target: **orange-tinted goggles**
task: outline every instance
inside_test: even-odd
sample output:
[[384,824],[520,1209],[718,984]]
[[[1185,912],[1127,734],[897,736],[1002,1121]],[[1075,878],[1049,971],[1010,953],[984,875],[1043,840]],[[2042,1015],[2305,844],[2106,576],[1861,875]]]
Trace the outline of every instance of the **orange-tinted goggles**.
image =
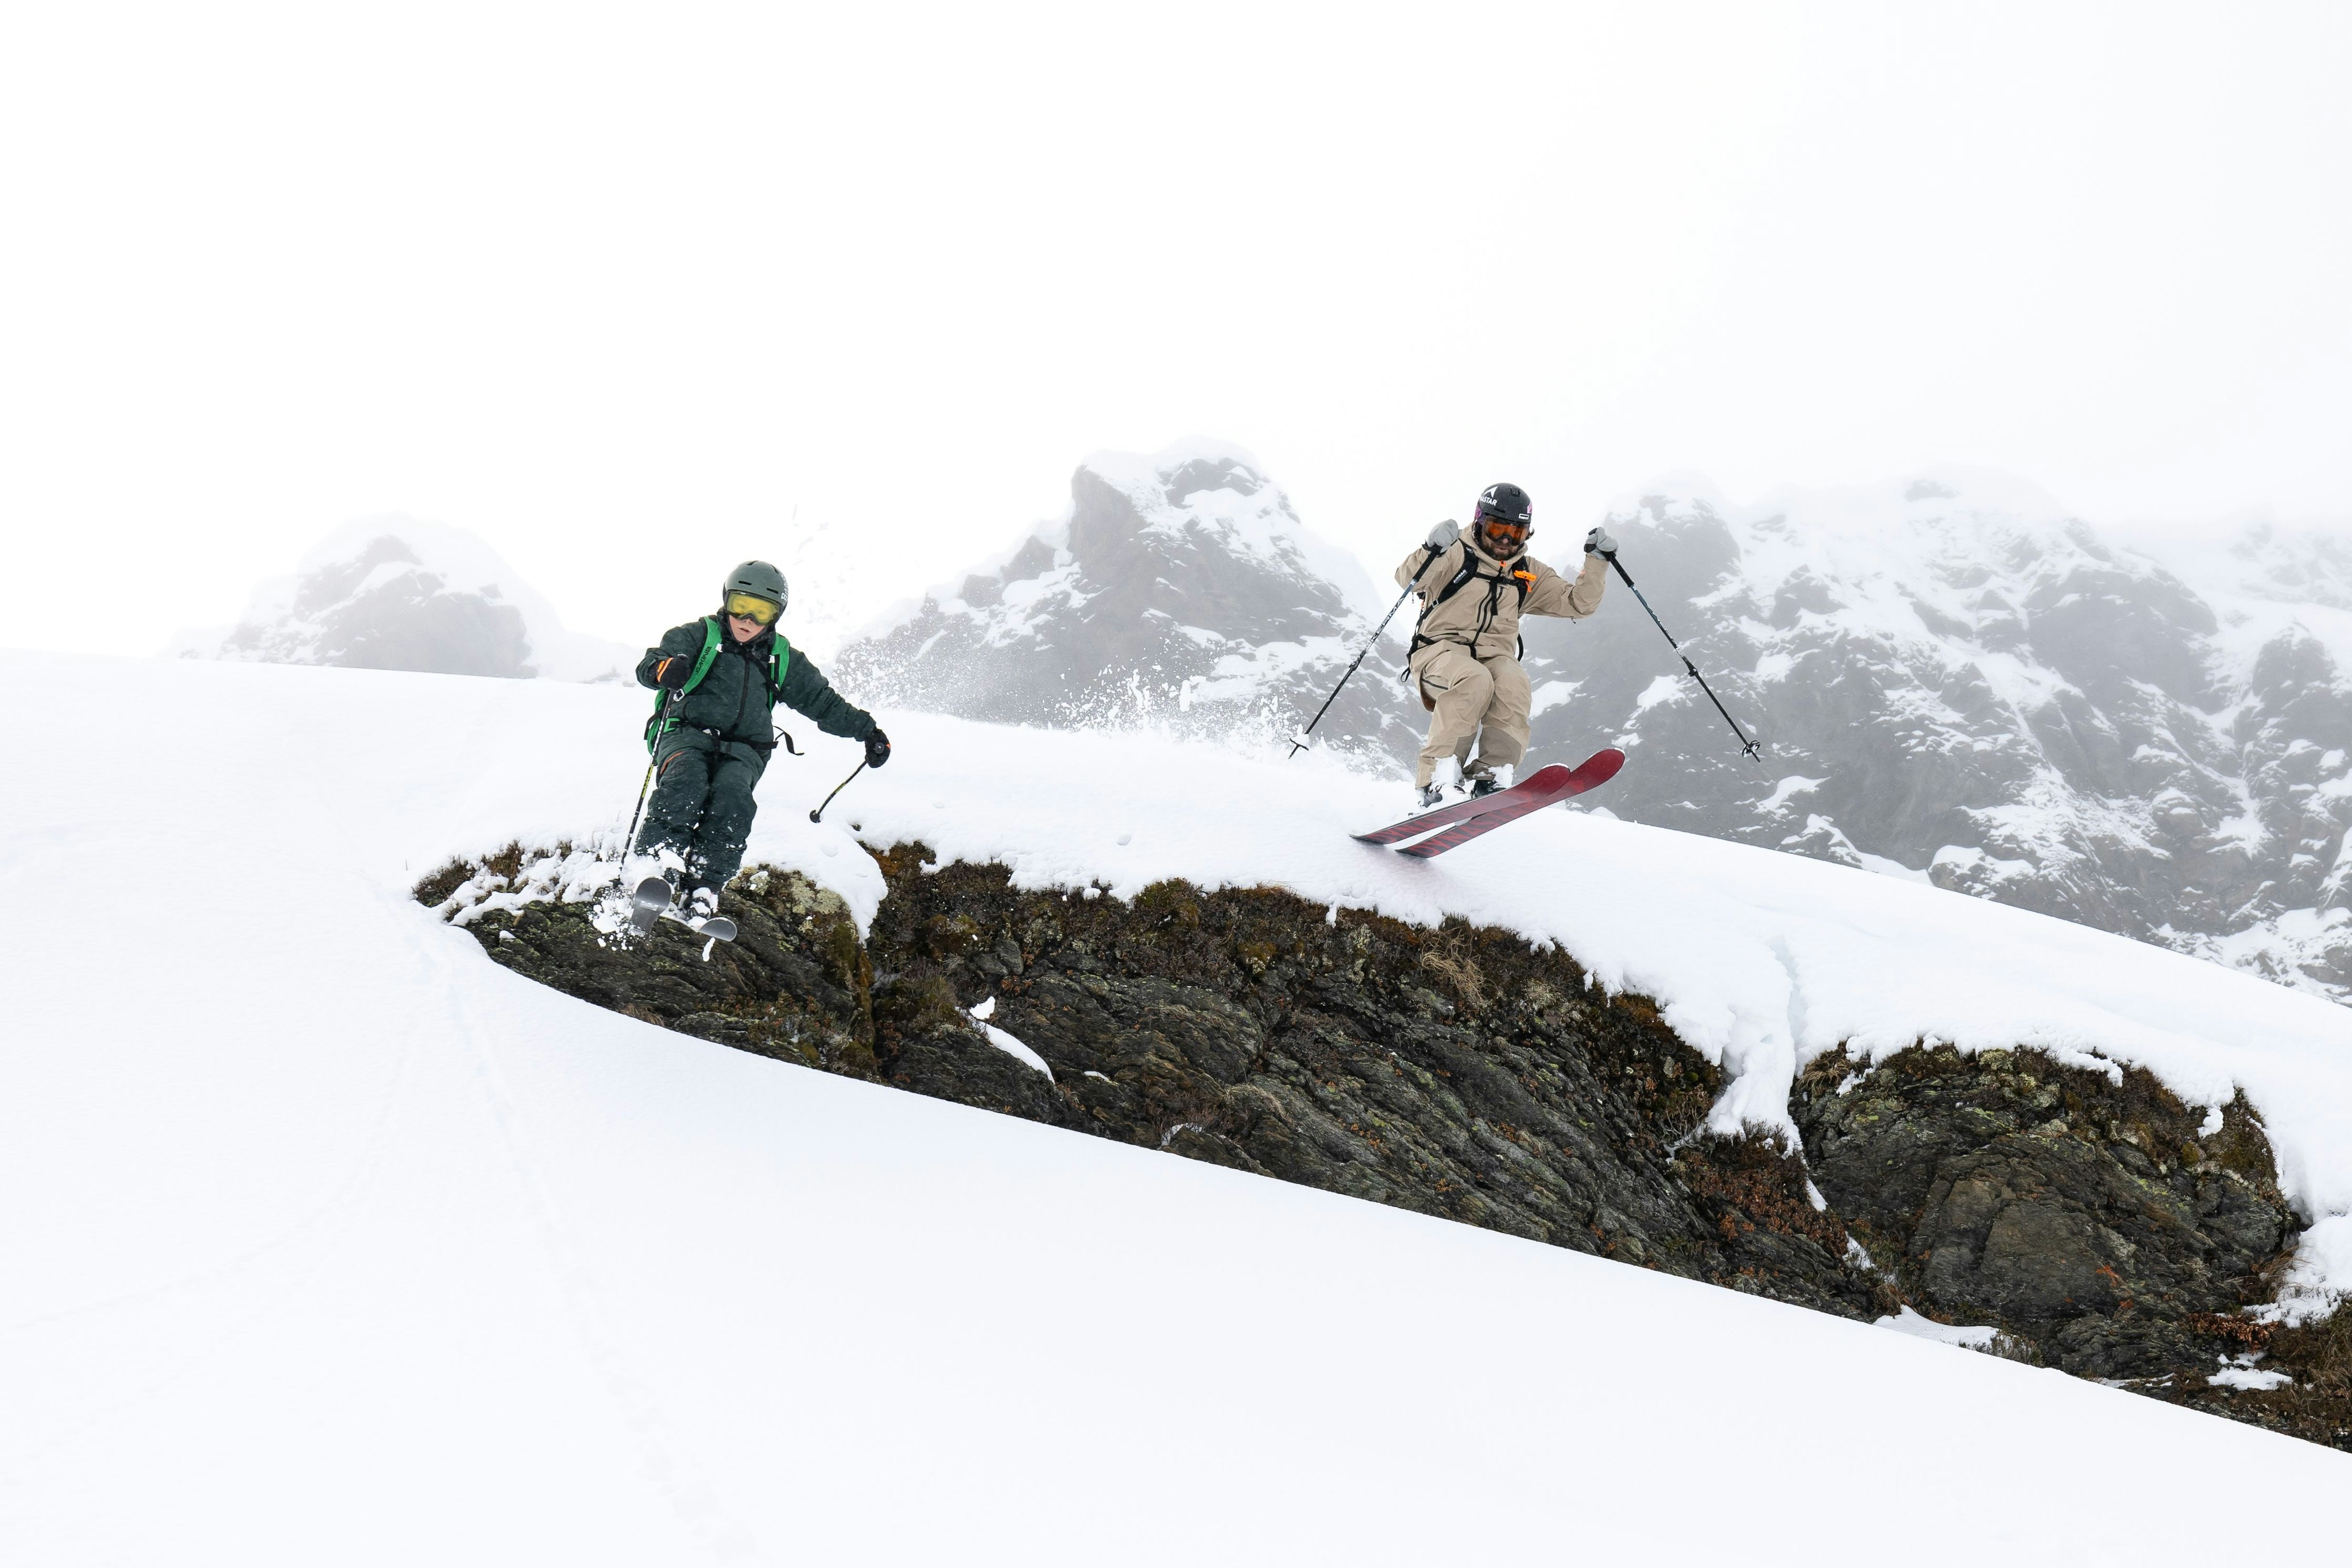
[[1507,520],[1490,517],[1481,520],[1478,526],[1482,535],[1514,544],[1524,543],[1531,532],[1529,524]]
[[736,591],[728,593],[724,608],[729,615],[749,619],[762,626],[772,625],[780,612],[779,607],[773,602],[745,592]]

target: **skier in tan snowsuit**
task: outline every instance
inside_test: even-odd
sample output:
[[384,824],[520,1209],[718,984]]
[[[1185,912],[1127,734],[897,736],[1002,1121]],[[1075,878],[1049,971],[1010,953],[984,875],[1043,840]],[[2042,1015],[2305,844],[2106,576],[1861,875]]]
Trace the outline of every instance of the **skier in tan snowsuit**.
[[1441,524],[1395,570],[1400,588],[1418,580],[1423,608],[1412,642],[1408,670],[1415,689],[1433,716],[1414,774],[1417,801],[1423,808],[1442,803],[1437,769],[1451,756],[1465,787],[1475,795],[1507,786],[1528,747],[1532,691],[1518,658],[1521,615],[1580,618],[1592,614],[1601,601],[1612,540],[1601,528],[1590,530],[1582,569],[1572,582],[1524,553],[1531,530],[1531,504],[1526,492],[1513,484],[1496,484],[1482,493],[1467,536],[1451,520]]

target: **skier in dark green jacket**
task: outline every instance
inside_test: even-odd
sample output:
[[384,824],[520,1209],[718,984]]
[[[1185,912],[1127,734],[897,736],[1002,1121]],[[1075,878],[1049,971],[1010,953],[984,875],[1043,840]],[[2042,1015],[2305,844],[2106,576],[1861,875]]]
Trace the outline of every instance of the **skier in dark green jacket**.
[[890,743],[871,715],[841,698],[813,663],[791,648],[775,625],[788,601],[787,583],[774,565],[754,559],[739,565],[725,581],[719,612],[672,628],[635,668],[639,684],[666,692],[656,720],[654,762],[658,780],[648,805],[643,849],[660,857],[685,914],[702,917],[717,911],[718,891],[737,873],[756,810],[753,789],[776,743],[772,710],[776,700],[810,718],[825,733],[864,742],[868,766],[880,768],[890,755]]

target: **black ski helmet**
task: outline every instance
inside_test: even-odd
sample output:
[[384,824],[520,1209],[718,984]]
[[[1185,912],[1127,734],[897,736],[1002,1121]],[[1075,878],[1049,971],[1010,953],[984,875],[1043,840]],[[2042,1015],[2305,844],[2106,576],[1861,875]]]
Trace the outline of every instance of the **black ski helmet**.
[[754,559],[740,563],[729,575],[722,587],[721,604],[729,594],[739,592],[749,594],[774,602],[780,617],[788,603],[788,585],[782,573],[774,566],[765,561]]
[[1480,548],[1498,560],[1511,560],[1522,552],[1532,532],[1530,498],[1518,486],[1499,482],[1487,487],[1481,495],[1474,511],[1473,533]]
[[1490,486],[1482,494],[1475,506],[1473,520],[1483,521],[1491,517],[1506,522],[1531,528],[1531,500],[1527,492],[1516,485],[1505,482]]

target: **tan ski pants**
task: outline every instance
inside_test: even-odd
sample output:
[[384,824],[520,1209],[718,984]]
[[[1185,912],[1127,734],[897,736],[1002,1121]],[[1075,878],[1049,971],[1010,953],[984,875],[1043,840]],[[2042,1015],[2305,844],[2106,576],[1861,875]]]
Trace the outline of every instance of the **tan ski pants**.
[[1424,787],[1431,783],[1440,760],[1449,754],[1468,768],[1474,741],[1478,747],[1478,772],[1521,761],[1529,738],[1531,686],[1519,661],[1507,654],[1482,661],[1459,643],[1441,643],[1419,669],[1420,690],[1434,706],[1431,727],[1417,760],[1415,785]]

